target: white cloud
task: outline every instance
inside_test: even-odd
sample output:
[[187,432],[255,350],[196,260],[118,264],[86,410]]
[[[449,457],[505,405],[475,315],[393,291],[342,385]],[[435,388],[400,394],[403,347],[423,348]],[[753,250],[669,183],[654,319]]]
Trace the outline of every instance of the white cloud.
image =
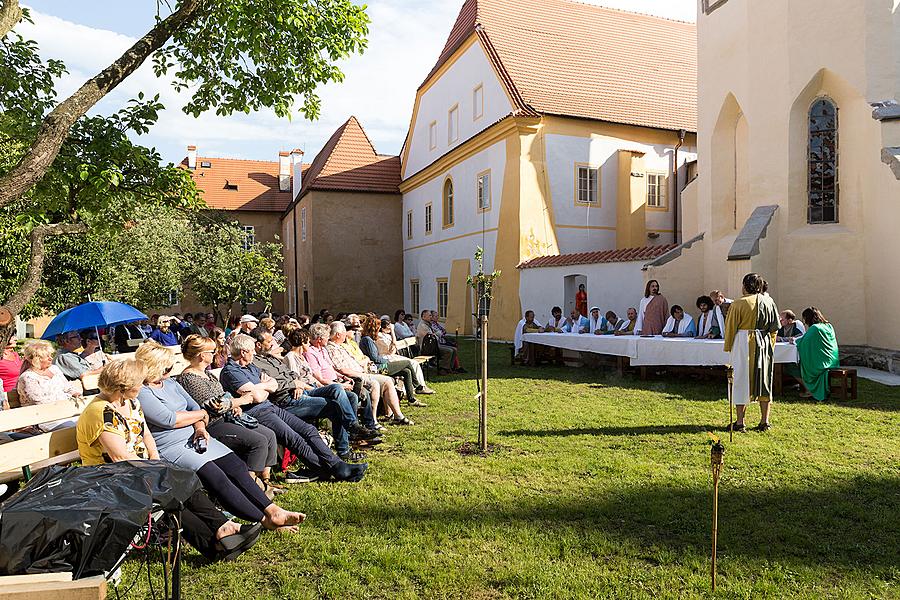
[[[142,91],[151,95],[159,93],[167,109],[149,135],[140,138],[140,143],[158,147],[166,160],[177,162],[184,156],[186,145],[197,144],[202,155],[275,160],[278,151],[300,147],[311,159],[335,129],[351,115],[358,117],[379,151],[383,153],[399,153],[408,127],[415,91],[434,63],[456,18],[462,0],[423,2],[416,0],[372,0],[367,8],[371,20],[368,50],[340,64],[346,76],[344,83],[325,86],[319,90],[322,101],[322,114],[317,122],[310,123],[298,115],[291,122],[277,118],[269,111],[223,118],[207,113],[196,119],[180,111],[188,96],[176,94],[167,81],[157,79],[147,63],[103,100],[93,112],[112,113]],[[61,97],[68,95],[88,78],[110,63],[134,42],[133,38],[111,31],[88,27],[33,10],[34,25],[21,25],[20,33],[37,41],[44,56],[63,59],[70,72],[57,86]],[[582,0],[591,3],[685,20],[694,20],[695,0]]]

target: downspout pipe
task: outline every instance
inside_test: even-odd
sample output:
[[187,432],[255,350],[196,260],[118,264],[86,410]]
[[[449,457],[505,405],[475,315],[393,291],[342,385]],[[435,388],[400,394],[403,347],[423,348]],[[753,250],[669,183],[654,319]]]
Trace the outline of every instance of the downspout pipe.
[[687,132],[683,128],[677,131],[678,138],[678,142],[674,149],[673,165],[672,169],[674,185],[673,212],[673,233],[674,243],[680,243],[678,210],[680,205],[680,191],[678,169],[678,165],[679,149],[683,146]]

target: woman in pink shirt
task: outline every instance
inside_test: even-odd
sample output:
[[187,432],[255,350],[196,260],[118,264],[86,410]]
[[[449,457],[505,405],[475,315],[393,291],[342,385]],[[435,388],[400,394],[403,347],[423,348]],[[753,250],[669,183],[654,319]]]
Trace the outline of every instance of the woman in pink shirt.
[[[15,389],[22,367],[22,359],[16,351],[15,346],[17,341],[15,335],[12,335],[6,345],[0,358],[0,381],[2,381],[2,392],[7,393]],[[2,409],[9,409],[8,404],[4,398]]]

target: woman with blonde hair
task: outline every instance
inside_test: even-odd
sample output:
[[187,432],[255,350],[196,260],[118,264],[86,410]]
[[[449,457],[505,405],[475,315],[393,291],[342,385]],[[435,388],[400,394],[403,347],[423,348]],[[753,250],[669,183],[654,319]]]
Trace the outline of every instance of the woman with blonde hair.
[[[160,460],[153,436],[147,428],[138,397],[147,370],[142,363],[130,358],[109,363],[100,374],[99,384],[100,392],[81,414],[76,429],[78,448],[83,464],[89,466],[131,460]],[[185,508],[182,512],[182,521],[185,538],[209,560],[230,560],[247,550],[257,541],[261,528],[259,524],[242,526],[230,520],[215,507],[203,491],[199,490],[185,501]]]
[[250,477],[247,465],[219,441],[212,439],[206,428],[209,416],[178,383],[169,378],[175,362],[173,352],[155,342],[148,342],[140,346],[134,357],[146,366],[145,382],[138,397],[161,456],[177,465],[194,470],[206,489],[217,498],[225,509],[243,519],[262,523],[267,529],[298,531],[296,526],[306,517],[302,513],[288,512],[274,504]]
[[[22,369],[16,386],[21,406],[47,404],[71,399],[75,396],[80,396],[82,392],[79,383],[68,381],[59,366],[53,364],[55,350],[49,342],[42,340],[35,340],[25,345]],[[47,432],[75,424],[73,420],[59,420],[37,425],[37,432]]]
[[184,389],[209,415],[207,429],[212,437],[220,441],[247,463],[251,475],[270,498],[276,493],[285,491],[270,484],[270,467],[277,463],[277,441],[273,431],[258,423],[256,419],[242,413],[242,406],[253,403],[252,393],[236,398],[225,392],[218,380],[208,371],[217,345],[214,340],[193,333],[182,343],[182,355],[191,364],[175,379]]

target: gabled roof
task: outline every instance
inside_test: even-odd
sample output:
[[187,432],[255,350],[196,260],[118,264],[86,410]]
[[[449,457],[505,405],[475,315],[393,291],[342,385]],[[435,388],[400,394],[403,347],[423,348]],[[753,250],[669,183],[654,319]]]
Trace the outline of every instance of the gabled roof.
[[564,0],[465,0],[443,50],[423,86],[472,34],[477,34],[516,105],[516,113],[560,115],[671,130],[683,129],[694,132],[697,128],[697,45],[695,24]]
[[518,269],[567,266],[604,263],[640,261],[651,260],[672,250],[678,246],[677,244],[668,244],[664,245],[648,246],[562,255],[546,256],[533,258],[518,265]]
[[303,175],[303,184],[298,199],[313,190],[389,193],[399,193],[400,175],[400,160],[399,156],[379,155],[357,119],[351,115],[350,119],[338,128],[316,156],[307,172]]
[[[197,157],[196,168],[190,173],[209,208],[222,210],[270,211],[279,213],[285,210],[291,200],[291,191],[280,192],[278,179],[279,167],[278,161],[261,161],[227,158]],[[187,157],[180,164],[187,169]],[[306,170],[308,165],[303,165]]]

